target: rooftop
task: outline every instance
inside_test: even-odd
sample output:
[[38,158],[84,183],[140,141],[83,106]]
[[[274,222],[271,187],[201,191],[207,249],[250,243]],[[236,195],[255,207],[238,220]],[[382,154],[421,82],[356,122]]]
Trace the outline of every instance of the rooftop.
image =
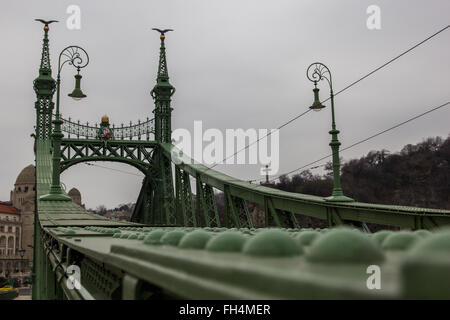
[[4,202],[0,201],[0,215],[1,213],[12,214],[18,214],[18,209]]

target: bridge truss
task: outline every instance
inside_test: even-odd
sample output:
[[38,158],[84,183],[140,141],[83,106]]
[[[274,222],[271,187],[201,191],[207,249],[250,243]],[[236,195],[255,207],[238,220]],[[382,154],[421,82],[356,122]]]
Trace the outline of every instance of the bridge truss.
[[[45,33],[42,58],[39,76],[34,83],[37,98],[35,242],[33,272],[33,299],[147,299],[167,297],[198,298],[403,298],[409,294],[388,285],[385,290],[374,293],[361,287],[361,269],[348,267],[359,275],[350,272],[332,276],[332,264],[317,271],[314,259],[304,258],[305,249],[292,244],[294,240],[304,234],[296,216],[302,215],[325,220],[330,228],[339,225],[372,223],[411,229],[429,229],[450,224],[450,211],[433,209],[351,202],[327,202],[322,197],[287,192],[245,182],[209,168],[187,157],[171,143],[171,112],[170,99],[175,90],[169,82],[164,41],[165,37],[162,33],[157,83],[151,92],[155,102],[154,119],[126,127],[112,125],[110,139],[99,138],[99,126],[83,125],[70,119],[64,120],[62,128],[66,135],[61,144],[61,172],[81,162],[112,161],[127,163],[145,174],[131,222],[117,221],[92,214],[70,201],[44,201],[39,198],[49,193],[52,177],[52,156],[51,119],[53,104],[54,81],[51,76],[47,29]],[[257,230],[248,208],[249,202],[264,208],[265,227],[278,227],[278,230]],[[375,252],[373,261],[356,261],[356,265],[366,267],[367,262],[381,262],[383,253],[366,241],[362,234],[354,241]],[[215,195],[220,191],[224,195],[224,217],[220,218]],[[393,261],[393,278],[405,266]],[[222,244],[209,244],[212,239],[230,238]],[[299,274],[297,268],[303,266],[304,274]],[[325,285],[322,276],[332,281]],[[80,270],[79,274],[71,275],[74,270]],[[411,285],[421,286],[413,281]]]

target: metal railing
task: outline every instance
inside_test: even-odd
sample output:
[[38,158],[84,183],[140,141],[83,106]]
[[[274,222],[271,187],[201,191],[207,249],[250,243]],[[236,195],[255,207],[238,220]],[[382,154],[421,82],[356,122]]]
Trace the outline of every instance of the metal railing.
[[[150,140],[150,135],[154,133],[154,119],[147,118],[146,121],[142,122],[138,119],[138,123],[133,124],[131,120],[128,126],[121,125],[116,127],[114,123],[110,127],[112,139],[120,140],[133,139],[133,138]],[[68,139],[72,136],[78,138],[97,139],[100,127],[97,123],[92,126],[87,122],[84,124],[79,121],[72,121],[70,117],[67,119],[60,118],[63,122],[61,128],[62,132],[68,133]]]

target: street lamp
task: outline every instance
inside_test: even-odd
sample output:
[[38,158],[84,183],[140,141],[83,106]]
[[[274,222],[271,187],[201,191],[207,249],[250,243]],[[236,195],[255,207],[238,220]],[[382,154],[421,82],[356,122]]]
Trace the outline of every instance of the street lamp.
[[319,95],[319,90],[317,87],[318,82],[324,79],[328,82],[330,89],[330,94],[332,118],[332,129],[328,132],[332,135],[332,139],[329,145],[331,146],[332,152],[333,176],[333,191],[331,196],[325,198],[326,201],[341,202],[350,202],[355,200],[348,197],[344,196],[341,185],[340,176],[340,170],[339,147],[341,143],[339,142],[338,137],[339,130],[336,130],[334,104],[334,97],[332,85],[332,79],[330,71],[327,66],[319,62],[315,62],[308,67],[307,72],[307,78],[314,83],[314,102],[309,108],[315,111],[319,111],[326,107],[320,102]]
[[10,282],[9,277],[9,273],[10,273],[7,265],[5,272],[5,277],[8,282],[9,285]]
[[21,268],[23,274],[24,271],[23,258],[25,253],[25,249],[22,248],[19,250],[18,251],[21,258]]
[[52,135],[53,141],[53,151],[52,160],[53,164],[52,181],[49,194],[44,195],[40,197],[40,200],[48,200],[71,201],[69,196],[65,195],[61,187],[60,178],[60,168],[61,152],[60,148],[63,135],[61,131],[61,125],[63,122],[60,118],[60,75],[62,67],[67,63],[77,69],[77,73],[75,76],[75,89],[68,95],[76,100],[79,100],[87,96],[81,91],[80,82],[82,77],[79,73],[82,68],[86,67],[89,62],[89,57],[86,51],[82,48],[78,46],[70,46],[61,51],[58,62],[57,87],[56,107],[55,120],[53,120],[54,128]]

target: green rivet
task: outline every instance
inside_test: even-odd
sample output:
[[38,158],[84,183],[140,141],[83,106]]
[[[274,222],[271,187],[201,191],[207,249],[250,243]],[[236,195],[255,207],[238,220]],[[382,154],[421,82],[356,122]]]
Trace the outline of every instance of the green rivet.
[[167,245],[177,246],[182,238],[186,235],[186,233],[182,231],[174,230],[175,231],[170,231],[163,235],[161,239],[161,243]]
[[414,233],[422,237],[423,238],[427,237],[432,234],[430,231],[423,229],[419,230],[414,231]]
[[405,250],[411,247],[414,243],[416,241],[421,238],[420,236],[414,233],[405,231],[401,231],[397,232],[394,232],[386,237],[382,244],[382,248],[386,250]]
[[207,242],[211,237],[211,234],[207,232],[200,229],[201,230],[196,230],[189,233],[184,236],[181,240],[179,244],[180,249],[181,248],[185,248],[202,249],[204,248]]
[[450,243],[450,232],[438,232],[427,237],[417,242],[407,254],[401,266],[402,282],[403,291],[407,299],[449,299],[450,277]]
[[269,256],[286,257],[298,255],[302,255],[303,251],[301,247],[296,240],[295,240],[286,232],[278,230],[267,230],[267,229],[257,233],[254,237],[253,237],[247,241],[243,248],[243,252],[249,255],[262,256]]
[[240,252],[247,238],[241,234],[237,232],[229,231],[224,231],[209,240],[206,246],[206,250],[210,251],[223,252]]
[[303,231],[299,232],[295,238],[298,240],[301,245],[306,246],[311,245],[312,243],[320,234],[319,232],[311,230],[312,231]]
[[381,230],[383,231],[379,231],[373,234],[371,238],[377,242],[377,243],[381,245],[387,236],[393,233],[393,231],[385,230]]
[[160,230],[153,230],[155,231],[151,231],[144,239],[144,243],[146,244],[150,244],[154,245],[161,244],[160,240],[161,238],[165,233],[164,231]]
[[424,239],[419,242],[411,249],[410,253],[411,255],[418,254],[450,254],[450,231],[446,232],[438,232],[429,236],[425,239]]
[[384,255],[380,248],[369,238],[360,232],[353,229],[343,228],[336,228],[320,236],[317,240],[313,242],[307,257],[308,261],[317,262],[346,263],[377,263],[384,260]]

